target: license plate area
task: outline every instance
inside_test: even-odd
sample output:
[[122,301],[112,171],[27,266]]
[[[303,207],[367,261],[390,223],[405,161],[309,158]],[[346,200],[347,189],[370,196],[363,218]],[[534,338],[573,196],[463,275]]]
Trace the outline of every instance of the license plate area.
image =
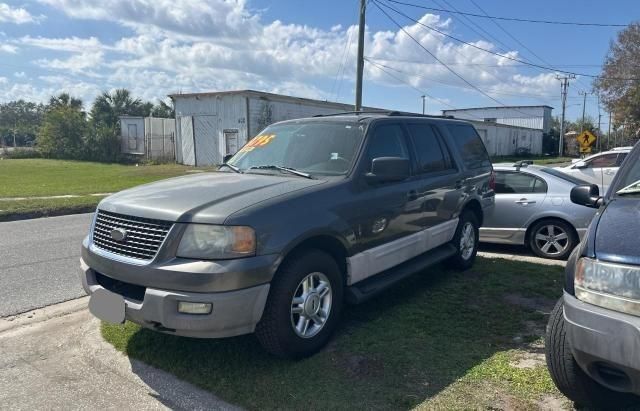
[[119,324],[124,323],[125,319],[125,301],[123,297],[119,295],[102,288],[100,288],[91,295],[89,303],[89,311],[96,317],[107,322]]

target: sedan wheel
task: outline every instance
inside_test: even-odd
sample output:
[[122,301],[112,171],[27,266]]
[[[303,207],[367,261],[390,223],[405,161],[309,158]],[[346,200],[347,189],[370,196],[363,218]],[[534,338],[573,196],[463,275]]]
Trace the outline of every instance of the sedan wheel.
[[561,259],[568,256],[577,243],[577,241],[569,225],[561,221],[542,221],[535,225],[532,230],[530,243],[532,250],[538,255],[545,258],[550,258]]

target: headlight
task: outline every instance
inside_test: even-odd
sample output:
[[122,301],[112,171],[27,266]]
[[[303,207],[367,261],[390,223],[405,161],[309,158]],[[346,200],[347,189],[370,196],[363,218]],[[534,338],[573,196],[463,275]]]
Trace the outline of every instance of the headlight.
[[640,267],[599,261],[588,258],[580,258],[577,262],[574,281],[576,297],[581,300],[596,305],[618,311],[636,315],[640,315]]
[[253,228],[242,226],[228,226],[197,224],[189,224],[187,228],[184,232],[177,251],[177,256],[186,258],[201,259],[228,259],[251,256],[255,254],[256,245],[255,234]]

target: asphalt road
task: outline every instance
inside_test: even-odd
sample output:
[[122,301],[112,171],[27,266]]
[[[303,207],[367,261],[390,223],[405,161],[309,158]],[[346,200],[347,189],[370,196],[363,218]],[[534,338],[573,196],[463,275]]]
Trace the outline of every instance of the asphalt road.
[[81,241],[88,231],[92,214],[75,215],[0,223],[0,318],[17,314],[86,295],[79,282],[79,261]]

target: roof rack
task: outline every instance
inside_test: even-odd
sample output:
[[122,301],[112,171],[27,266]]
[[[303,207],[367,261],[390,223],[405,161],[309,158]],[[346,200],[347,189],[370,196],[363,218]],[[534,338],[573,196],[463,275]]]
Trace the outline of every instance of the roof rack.
[[520,160],[513,164],[513,167],[520,168],[535,164],[533,160]]
[[352,111],[344,112],[329,114],[317,114],[312,117],[326,117],[348,115],[369,114],[373,114],[391,116],[403,116],[414,117],[437,118],[442,118],[453,119],[455,116],[447,115],[432,115],[422,114],[392,110],[390,111],[375,111],[372,110],[368,111]]

